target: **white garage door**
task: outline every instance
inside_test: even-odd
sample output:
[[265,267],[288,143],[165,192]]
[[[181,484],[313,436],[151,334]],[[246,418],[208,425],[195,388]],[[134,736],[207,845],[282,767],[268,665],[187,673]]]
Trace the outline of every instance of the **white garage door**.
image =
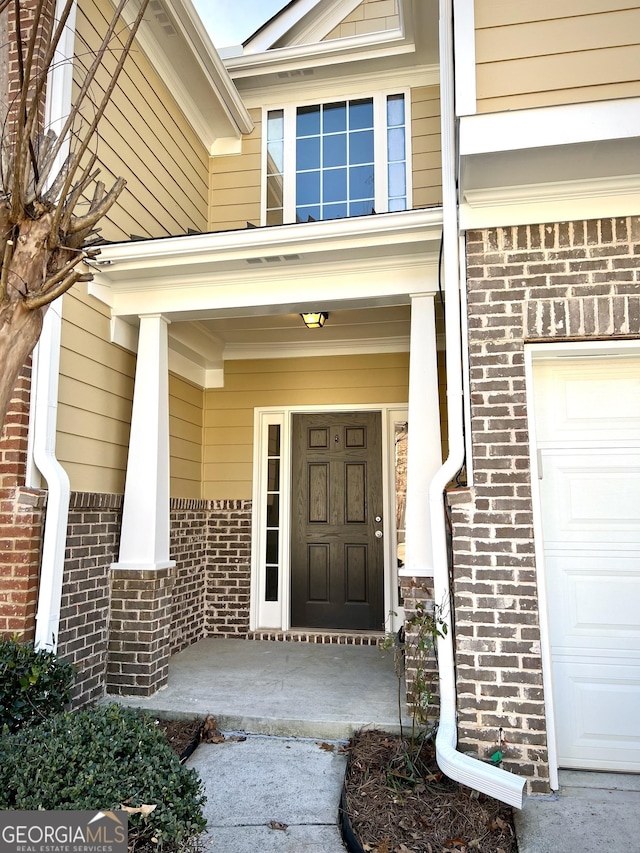
[[640,772],[640,356],[619,357],[559,358],[534,362],[535,414],[543,531],[559,767]]

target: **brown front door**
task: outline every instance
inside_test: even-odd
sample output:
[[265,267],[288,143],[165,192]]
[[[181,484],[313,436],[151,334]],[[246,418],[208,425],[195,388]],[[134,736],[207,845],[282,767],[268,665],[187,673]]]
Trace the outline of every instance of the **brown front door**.
[[383,627],[383,539],[374,534],[382,532],[382,486],[381,413],[366,412],[362,413],[326,413],[293,415],[292,470],[291,621],[293,627],[332,629],[379,630]]

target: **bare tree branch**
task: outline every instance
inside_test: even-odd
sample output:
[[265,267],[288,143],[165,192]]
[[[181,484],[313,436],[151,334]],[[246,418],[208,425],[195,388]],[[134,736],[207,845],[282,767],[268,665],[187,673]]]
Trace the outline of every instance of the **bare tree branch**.
[[[120,54],[97,104],[91,104],[90,89],[113,46],[127,0],[114,0],[115,10],[58,136],[52,129],[44,133],[40,127],[46,83],[75,0],[66,0],[58,21],[50,22],[51,0],[33,0],[33,15],[27,27],[21,0],[0,0],[0,13],[14,14],[13,53],[18,61],[20,87],[3,122],[0,170],[0,364],[0,418],[4,418],[18,372],[38,339],[47,306],[68,291],[75,283],[90,281],[94,274],[81,264],[96,257],[97,225],[116,202],[126,183],[117,177],[109,190],[98,180],[97,153],[90,147],[115,88],[149,1],[139,0],[133,23],[118,45]],[[71,149],[62,166],[58,164],[65,146]]]
[[7,301],[7,283],[9,267],[10,262],[13,249],[13,241],[7,240],[5,244],[3,261],[2,264],[2,270],[0,276],[0,303]]
[[107,194],[99,200],[94,199],[88,213],[83,216],[74,218],[71,222],[67,233],[73,235],[85,231],[89,232],[99,220],[103,218],[115,202],[120,194],[124,189],[126,185],[125,180],[121,178],[116,181]]
[[82,273],[78,269],[62,281],[53,289],[42,293],[38,293],[27,297],[24,302],[25,306],[30,310],[39,309],[49,304],[67,292],[75,283],[82,282],[87,282],[93,280],[93,274],[89,272]]
[[[81,87],[61,130],[56,144],[53,150],[53,158],[57,157],[82,109],[85,105],[85,101],[96,74],[104,60],[104,56],[108,49],[119,20],[123,12],[128,0],[119,0],[118,4],[108,28],[96,53],[93,62],[85,74]],[[132,29],[137,32],[137,26]],[[146,0],[145,9],[148,1]]]
[[[149,0],[142,0],[135,20],[130,29],[129,35],[117,63],[105,92],[89,126],[84,133],[83,138],[71,161],[66,179],[60,192],[65,197],[73,183],[73,178],[90,143],[93,138],[99,122],[110,100],[127,57],[130,51],[138,29],[147,7]],[[61,210],[59,206],[54,217],[53,228],[57,230],[61,217]],[[120,0],[117,12],[119,15],[126,4],[127,0]],[[99,53],[103,55],[104,51],[101,47]],[[95,76],[95,69],[92,74]]]

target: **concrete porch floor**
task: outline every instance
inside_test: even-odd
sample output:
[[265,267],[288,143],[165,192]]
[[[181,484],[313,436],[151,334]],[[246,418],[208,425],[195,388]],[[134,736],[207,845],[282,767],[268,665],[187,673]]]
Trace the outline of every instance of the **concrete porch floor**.
[[[171,658],[167,686],[150,697],[108,697],[112,701],[142,709],[159,716],[174,718],[190,718],[212,714],[221,730],[287,736],[338,739],[346,738],[362,727],[374,727],[393,732],[399,731],[398,706],[398,680],[394,670],[393,653],[369,646],[284,642],[210,638],[202,640]],[[403,725],[411,726],[411,720],[406,716],[404,683],[401,689]]]

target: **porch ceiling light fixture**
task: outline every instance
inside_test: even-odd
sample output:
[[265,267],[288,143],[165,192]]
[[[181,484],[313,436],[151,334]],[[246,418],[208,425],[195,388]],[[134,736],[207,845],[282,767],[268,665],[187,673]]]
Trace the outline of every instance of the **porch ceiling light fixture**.
[[300,315],[307,328],[312,329],[322,328],[327,320],[329,316],[328,312],[302,312]]

